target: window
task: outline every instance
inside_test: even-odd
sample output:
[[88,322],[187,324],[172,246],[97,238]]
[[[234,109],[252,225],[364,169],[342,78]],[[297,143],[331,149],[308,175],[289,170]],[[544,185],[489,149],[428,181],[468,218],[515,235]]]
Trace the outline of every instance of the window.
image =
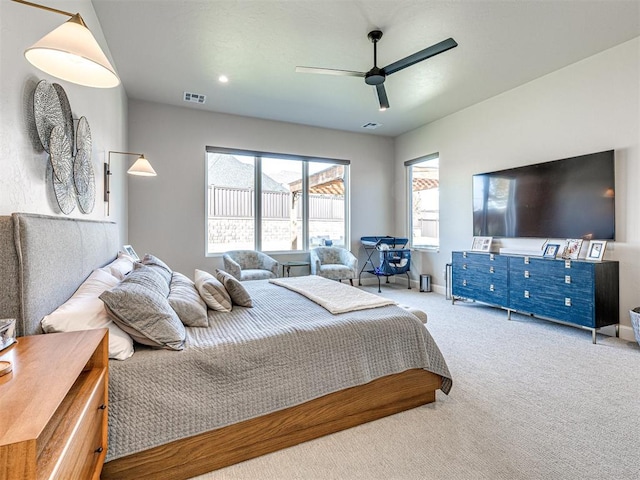
[[439,246],[439,154],[434,154],[405,162],[408,182],[407,188],[408,196],[408,221],[411,243],[412,247],[434,248]]
[[331,244],[337,246],[346,246],[348,237],[348,180],[349,162],[343,160],[321,159],[282,154],[272,154],[208,147],[206,156],[207,170],[207,253],[212,254],[237,249],[253,249],[267,251],[301,251],[315,246]]

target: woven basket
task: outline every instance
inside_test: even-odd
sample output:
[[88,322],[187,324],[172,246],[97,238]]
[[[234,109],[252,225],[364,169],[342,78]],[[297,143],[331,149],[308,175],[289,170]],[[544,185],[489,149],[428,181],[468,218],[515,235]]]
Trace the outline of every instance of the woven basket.
[[636,341],[640,344],[640,307],[637,307],[629,311],[630,315],[631,323],[633,328]]

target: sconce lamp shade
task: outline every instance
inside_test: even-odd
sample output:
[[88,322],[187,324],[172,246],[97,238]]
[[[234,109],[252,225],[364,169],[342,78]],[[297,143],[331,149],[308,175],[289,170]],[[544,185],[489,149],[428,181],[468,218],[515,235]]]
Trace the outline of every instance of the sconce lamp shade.
[[90,31],[79,14],[75,14],[66,22],[42,38],[35,44],[25,51],[25,56],[28,61],[41,70],[55,77],[74,83],[86,86],[100,88],[111,88],[120,84],[120,80],[115,71]]
[[157,175],[155,171],[152,167],[149,161],[142,154],[128,170],[127,173],[132,175],[145,176],[155,176]]

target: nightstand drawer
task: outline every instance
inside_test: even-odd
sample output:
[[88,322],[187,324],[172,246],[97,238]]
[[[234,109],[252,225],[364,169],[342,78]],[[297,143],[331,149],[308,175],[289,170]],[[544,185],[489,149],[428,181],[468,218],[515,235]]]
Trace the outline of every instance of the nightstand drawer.
[[[106,445],[103,445],[103,424],[107,411],[105,399],[105,377],[103,373],[96,379],[96,372],[84,372],[72,388],[71,393],[77,393],[76,404],[69,406],[69,411],[77,410],[77,415],[71,415],[77,421],[58,427],[64,429],[75,427],[75,434],[69,437],[68,444],[58,459],[53,478],[65,479],[76,478],[91,478],[97,462],[103,460],[102,452],[106,450]],[[67,436],[60,437],[55,433],[50,444],[56,445],[52,449],[57,449],[63,445],[55,444]],[[65,409],[65,404],[60,407]]]

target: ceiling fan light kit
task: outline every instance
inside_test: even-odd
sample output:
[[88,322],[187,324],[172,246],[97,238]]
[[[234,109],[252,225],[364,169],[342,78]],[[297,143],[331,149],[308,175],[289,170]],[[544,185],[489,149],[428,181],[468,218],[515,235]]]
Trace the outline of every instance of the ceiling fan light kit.
[[342,76],[352,76],[364,78],[367,85],[375,86],[381,112],[389,108],[389,103],[384,84],[387,76],[408,67],[458,46],[457,42],[452,38],[447,39],[381,68],[377,67],[377,44],[384,34],[379,30],[374,30],[368,33],[369,40],[373,43],[374,49],[374,67],[367,72],[362,72],[343,70],[300,66],[296,67],[296,73],[311,73],[326,74]]

